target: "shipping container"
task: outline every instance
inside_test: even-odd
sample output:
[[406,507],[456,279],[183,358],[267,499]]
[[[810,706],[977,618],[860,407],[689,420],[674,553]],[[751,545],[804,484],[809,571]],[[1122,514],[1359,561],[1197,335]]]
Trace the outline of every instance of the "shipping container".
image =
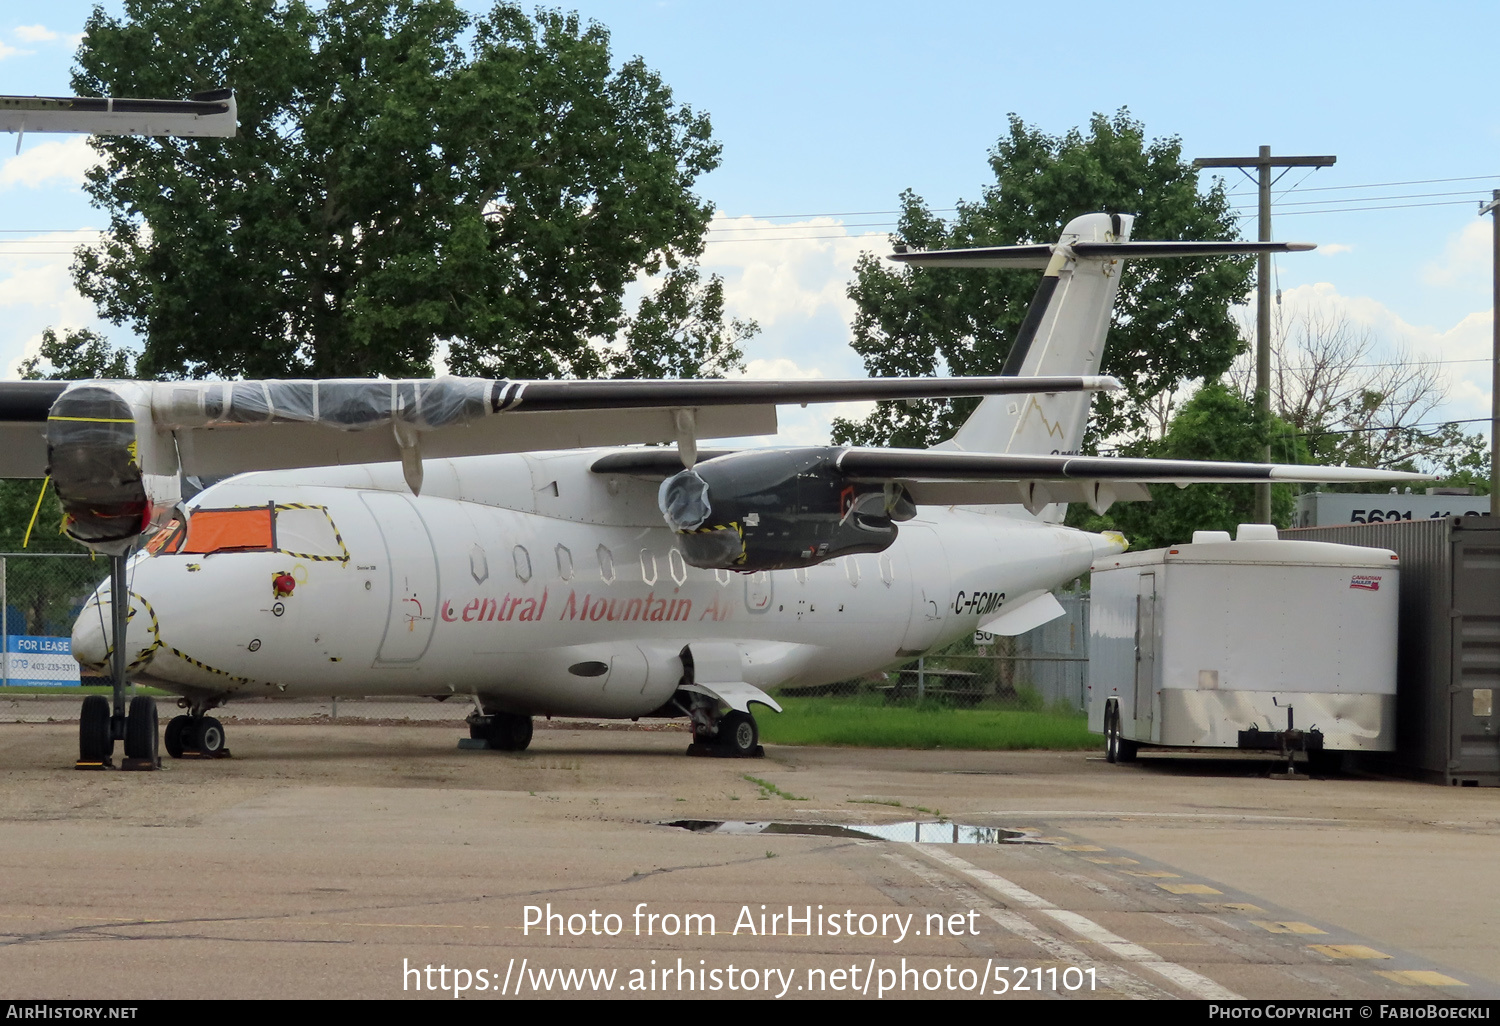
[[1495,701],[1500,682],[1500,527],[1489,517],[1456,516],[1434,520],[1326,527],[1287,531],[1285,537],[1365,546],[1397,552],[1402,568],[1398,649],[1397,749],[1391,757],[1360,760],[1371,769],[1388,769],[1436,782],[1472,786],[1500,786],[1500,724]]
[[1281,748],[1282,731],[1303,731],[1286,739],[1305,752],[1390,751],[1396,747],[1396,641],[1399,561],[1393,552],[1327,542],[1281,540],[1271,526],[1241,525],[1236,541],[1226,532],[1196,532],[1193,543],[1102,558],[1092,569],[1089,659],[1089,727],[1105,735],[1111,761],[1130,760],[1144,744],[1177,748]]

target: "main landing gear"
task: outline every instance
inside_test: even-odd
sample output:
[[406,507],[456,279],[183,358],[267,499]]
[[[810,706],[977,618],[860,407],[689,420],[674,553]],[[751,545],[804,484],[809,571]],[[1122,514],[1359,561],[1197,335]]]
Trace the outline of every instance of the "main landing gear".
[[533,734],[532,718],[527,715],[505,713],[483,714],[474,711],[467,719],[470,730],[470,740],[484,742],[483,746],[492,750],[523,752],[530,744]]
[[89,695],[84,700],[80,714],[78,769],[103,769],[111,767],[115,741],[124,741],[124,754],[120,768],[130,770],[160,770],[158,715],[155,700],[147,695],[130,698],[127,711],[125,695],[127,665],[125,641],[130,602],[125,577],[125,555],[111,556],[111,611],[113,650],[111,654],[112,699],[102,695]]
[[687,748],[687,755],[694,756],[745,758],[764,757],[764,749],[758,742],[758,728],[751,713],[731,710],[718,715],[716,699],[712,704],[695,702],[690,712],[693,731],[693,743]]

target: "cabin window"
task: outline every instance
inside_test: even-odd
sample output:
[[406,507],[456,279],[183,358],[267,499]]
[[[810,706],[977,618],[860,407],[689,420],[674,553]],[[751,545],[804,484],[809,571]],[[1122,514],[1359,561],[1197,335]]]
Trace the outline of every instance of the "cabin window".
[[273,551],[275,547],[272,505],[262,507],[226,509],[196,509],[190,515],[185,539],[179,551],[184,554],[207,554],[232,551],[240,552]]
[[574,572],[573,560],[569,549],[559,542],[555,550],[558,574],[561,580],[566,581],[571,580]]
[[615,578],[615,569],[611,550],[601,543],[596,550],[601,580],[605,583],[612,583]]
[[528,582],[532,575],[531,563],[527,549],[523,546],[517,544],[513,550],[515,574],[518,580],[522,583]]
[[673,548],[669,553],[668,559],[669,565],[669,571],[674,582],[680,587],[685,583],[687,575],[687,568],[683,557],[677,549]]
[[649,550],[642,549],[640,553],[640,562],[643,584],[654,585],[658,577],[656,558]]

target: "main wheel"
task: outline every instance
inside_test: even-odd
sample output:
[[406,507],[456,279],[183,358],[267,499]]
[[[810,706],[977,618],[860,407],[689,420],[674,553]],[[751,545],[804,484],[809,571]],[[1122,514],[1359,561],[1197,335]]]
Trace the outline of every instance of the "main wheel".
[[111,729],[110,700],[102,695],[88,695],[83,701],[80,715],[79,762],[103,762],[112,755],[114,745]]
[[169,755],[174,759],[181,758],[185,747],[184,742],[191,727],[191,718],[186,715],[178,715],[169,720],[164,731],[163,743]]
[[225,737],[223,725],[215,717],[205,716],[196,724],[192,734],[192,747],[205,756],[216,756],[225,749]]
[[533,732],[533,724],[530,716],[514,714],[498,713],[493,716],[483,734],[492,750],[511,751],[523,751],[529,746]]
[[729,754],[738,757],[745,757],[754,755],[758,746],[758,730],[753,716],[745,712],[731,711],[720,720],[717,742],[720,748]]
[[125,757],[132,759],[146,759],[155,762],[159,757],[158,732],[159,720],[155,699],[148,696],[137,696],[131,699],[127,719],[124,743]]
[[533,736],[533,722],[531,717],[516,715],[511,718],[509,733],[509,750],[520,752],[528,748]]

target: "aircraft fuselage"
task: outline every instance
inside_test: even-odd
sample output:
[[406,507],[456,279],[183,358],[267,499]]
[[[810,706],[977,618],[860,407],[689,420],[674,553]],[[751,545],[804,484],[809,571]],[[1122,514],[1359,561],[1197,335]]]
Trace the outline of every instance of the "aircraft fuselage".
[[[746,683],[761,687],[814,684],[857,677],[969,634],[1012,602],[1079,577],[1108,543],[1097,536],[1023,519],[959,509],[923,509],[885,552],[842,557],[799,569],[744,574],[699,569],[685,564],[656,506],[656,481],[590,473],[597,450],[428,460],[422,495],[411,496],[398,464],[256,473],[234,478],[200,494],[192,510],[275,509],[274,546],[136,555],[129,566],[132,612],[126,641],[135,679],[191,696],[479,695],[491,709],[517,713],[637,717],[664,706],[683,677],[682,649],[689,644],[724,643],[739,649]],[[81,663],[102,665],[108,591],[101,586],[75,627],[74,650]]]

